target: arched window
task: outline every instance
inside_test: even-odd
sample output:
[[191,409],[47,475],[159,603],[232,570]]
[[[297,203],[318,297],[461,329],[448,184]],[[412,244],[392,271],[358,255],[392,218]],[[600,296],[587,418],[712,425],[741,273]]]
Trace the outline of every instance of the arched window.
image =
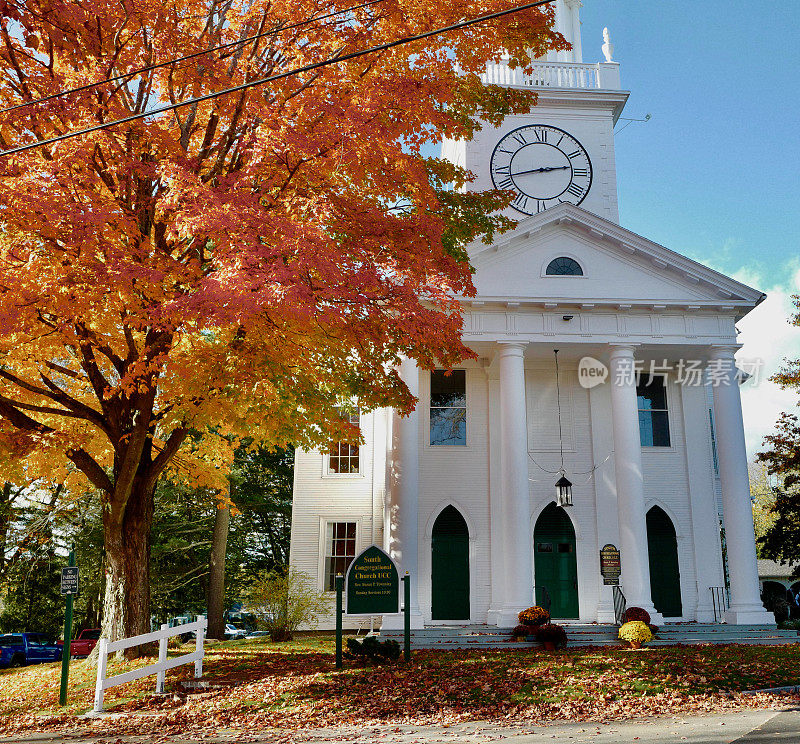
[[546,275],[553,276],[583,276],[583,270],[579,263],[571,258],[562,256],[554,259],[549,263],[546,269]]

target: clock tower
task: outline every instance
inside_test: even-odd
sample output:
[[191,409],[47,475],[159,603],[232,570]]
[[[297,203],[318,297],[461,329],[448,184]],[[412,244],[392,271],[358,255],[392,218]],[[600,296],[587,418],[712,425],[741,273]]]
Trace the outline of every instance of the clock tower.
[[533,60],[530,75],[509,67],[504,59],[498,64],[489,63],[483,77],[484,83],[537,91],[538,101],[529,113],[509,116],[496,128],[486,123],[470,142],[445,141],[441,155],[473,172],[477,178],[468,188],[482,191],[494,188],[507,189],[515,193],[514,201],[505,213],[518,221],[567,201],[613,222],[619,221],[613,130],[630,93],[621,90],[619,66],[613,59],[613,49],[606,30],[602,47],[605,62],[583,63],[579,16],[580,0],[556,0],[556,28],[572,46],[570,50],[548,53],[547,57]]

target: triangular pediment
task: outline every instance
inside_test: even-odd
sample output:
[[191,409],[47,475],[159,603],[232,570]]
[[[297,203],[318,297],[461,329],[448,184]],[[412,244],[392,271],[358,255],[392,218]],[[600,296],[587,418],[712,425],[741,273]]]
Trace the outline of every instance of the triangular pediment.
[[[600,217],[570,204],[562,204],[543,213],[524,219],[512,230],[500,236],[492,246],[476,243],[470,247],[470,258],[476,270],[473,280],[480,300],[574,303],[612,303],[638,305],[680,305],[706,307],[734,306],[744,312],[764,299],[762,293]],[[582,266],[584,276],[548,276],[545,272],[549,261],[560,256],[572,258]]]

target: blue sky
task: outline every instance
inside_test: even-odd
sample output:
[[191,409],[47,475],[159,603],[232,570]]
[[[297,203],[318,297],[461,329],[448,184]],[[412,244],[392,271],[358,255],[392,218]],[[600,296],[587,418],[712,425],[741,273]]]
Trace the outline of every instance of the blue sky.
[[742,359],[763,359],[762,380],[745,383],[742,394],[748,450],[752,457],[781,411],[795,408],[798,394],[781,390],[763,378],[777,369],[784,357],[800,358],[800,330],[786,321],[793,309],[791,294],[800,293],[800,79],[800,1],[776,2],[764,0],[705,0],[689,3],[660,0],[585,0],[581,13],[584,62],[601,61],[602,28],[608,26],[615,48],[614,59],[621,64],[623,87],[632,92],[623,116],[642,118],[650,112],[650,122],[631,124],[615,138],[621,225],[768,293],[767,300],[739,323]]
[[622,224],[694,259],[709,260],[730,272],[747,266],[767,272],[796,257],[800,246],[800,209],[798,205],[800,170],[800,103],[797,98],[800,69],[800,3],[759,0],[704,0],[690,4],[660,0],[584,0],[582,11],[584,60],[590,62],[601,60],[602,28],[608,25],[615,48],[615,59],[621,63],[623,86],[632,92],[624,116],[640,117],[652,113],[649,123],[633,123],[616,137]]

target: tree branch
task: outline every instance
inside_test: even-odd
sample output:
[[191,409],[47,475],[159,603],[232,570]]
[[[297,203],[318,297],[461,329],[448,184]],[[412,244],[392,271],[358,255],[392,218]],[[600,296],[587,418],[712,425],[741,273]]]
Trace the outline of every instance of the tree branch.
[[67,450],[66,455],[86,476],[93,485],[110,495],[114,492],[114,485],[102,467],[82,448]]

